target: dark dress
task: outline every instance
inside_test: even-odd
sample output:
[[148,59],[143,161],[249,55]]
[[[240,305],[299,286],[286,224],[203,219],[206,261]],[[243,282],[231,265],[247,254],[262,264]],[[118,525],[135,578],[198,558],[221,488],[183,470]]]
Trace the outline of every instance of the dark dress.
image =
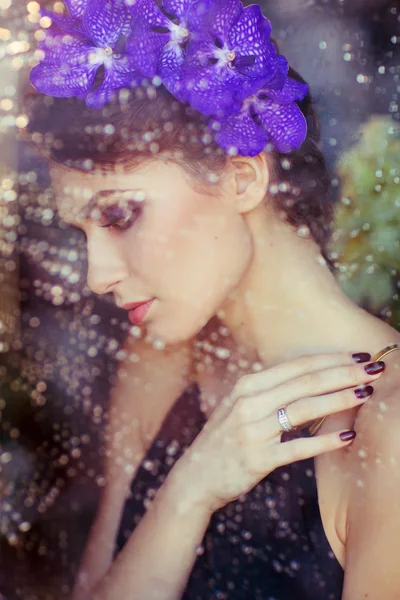
[[[310,459],[277,469],[247,494],[216,512],[213,516],[206,533],[184,595],[185,600],[341,600],[344,571],[331,550],[323,528],[319,508],[314,467],[314,461]],[[192,384],[176,402],[167,417],[131,485],[131,491],[124,508],[117,540],[116,554],[121,550],[170,470],[185,448],[191,444],[204,425],[206,419],[200,409],[198,385]]]

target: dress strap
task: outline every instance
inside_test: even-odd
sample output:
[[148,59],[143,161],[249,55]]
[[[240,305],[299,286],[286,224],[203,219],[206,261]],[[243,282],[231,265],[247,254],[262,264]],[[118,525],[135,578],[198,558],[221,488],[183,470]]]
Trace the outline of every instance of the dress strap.
[[[372,356],[371,362],[375,362],[383,359],[387,355],[396,350],[400,350],[400,344],[392,344],[379,351],[373,358]],[[309,432],[311,436],[314,436],[319,430],[326,418],[327,417],[323,417],[323,418],[316,421],[309,427]]]

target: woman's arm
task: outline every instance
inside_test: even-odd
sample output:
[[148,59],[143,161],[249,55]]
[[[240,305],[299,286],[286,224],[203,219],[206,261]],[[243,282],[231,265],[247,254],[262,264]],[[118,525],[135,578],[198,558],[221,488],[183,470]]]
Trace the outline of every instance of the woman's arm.
[[[106,484],[102,491],[97,514],[91,529],[80,566],[79,573],[73,594],[73,600],[87,600],[89,591],[104,577],[112,562],[115,546],[115,540],[125,499],[131,482],[146,451],[170,406],[187,385],[187,381],[190,364],[190,354],[188,346],[181,346],[162,353],[150,347],[141,340],[133,342],[129,337],[124,347],[128,357],[121,364],[118,373],[118,380],[110,396],[107,424],[104,434],[105,456],[104,473]],[[130,358],[133,353],[135,359],[132,363]]]
[[113,557],[117,532],[126,494],[129,484],[128,476],[121,470],[118,474],[113,467],[113,475],[106,469],[106,479],[107,483],[102,492],[97,513],[89,535],[80,565],[79,572],[71,600],[88,600],[88,591],[92,590],[98,581],[102,580],[111,565]]
[[175,470],[160,489],[154,501],[103,579],[93,590],[90,596],[90,600],[176,600],[181,597],[197,556],[196,549],[200,546],[212,513],[204,502],[192,497],[186,484],[187,480],[184,474],[180,477],[179,470]]

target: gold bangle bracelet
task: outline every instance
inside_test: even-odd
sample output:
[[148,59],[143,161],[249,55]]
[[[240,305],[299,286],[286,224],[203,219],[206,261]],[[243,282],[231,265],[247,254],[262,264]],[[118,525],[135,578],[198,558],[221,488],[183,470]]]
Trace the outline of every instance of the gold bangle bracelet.
[[[383,359],[387,355],[392,352],[396,350],[400,350],[400,344],[391,344],[380,351],[372,358],[370,362],[376,362]],[[326,418],[327,417],[323,417],[323,418],[316,421],[309,427],[309,431],[312,437],[318,432]]]

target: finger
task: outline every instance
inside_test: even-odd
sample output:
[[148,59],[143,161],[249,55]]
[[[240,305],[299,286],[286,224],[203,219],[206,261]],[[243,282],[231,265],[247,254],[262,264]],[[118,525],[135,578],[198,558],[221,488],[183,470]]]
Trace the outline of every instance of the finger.
[[[325,395],[347,390],[354,391],[359,387],[363,387],[376,380],[381,375],[384,369],[384,364],[381,360],[378,364],[382,365],[382,371],[371,375],[365,371],[365,365],[354,364],[332,368],[305,374],[281,384],[270,390],[251,396],[240,397],[236,402],[234,409],[239,411],[244,421],[254,421],[275,415],[277,410],[282,406],[286,407],[291,404],[302,399],[319,398]],[[315,418],[311,415],[311,419]]]
[[[364,397],[358,397],[352,389],[314,398],[308,398],[294,402],[286,407],[286,413],[290,423],[294,428],[316,420],[323,417],[359,406],[365,403],[371,396],[373,392],[373,386],[367,386],[362,388],[357,388]],[[256,421],[244,423],[244,425],[249,431],[248,437],[259,440],[263,443],[269,439],[272,440],[281,435],[283,431],[279,423],[277,411],[266,417]]]
[[[237,383],[232,393],[232,398],[234,399],[271,389],[287,381],[305,374],[340,366],[351,366],[359,362],[360,353],[354,354],[348,352],[343,353],[333,353],[309,355],[302,356],[290,361],[284,362],[262,371],[241,377]],[[361,359],[365,362],[371,358],[371,355],[367,353],[362,353]]]
[[363,365],[342,366],[306,374],[280,385],[264,394],[264,400],[258,399],[259,406],[263,403],[266,411],[269,409],[271,414],[282,406],[286,406],[298,400],[312,397],[316,397],[348,389],[352,390],[359,387],[367,385],[379,378],[384,370],[384,362],[377,363],[382,365],[382,370],[374,374],[368,374]]
[[[275,468],[301,460],[313,457],[348,446],[354,441],[355,432],[346,431],[342,431],[309,438],[300,438],[279,444],[275,447],[274,458]],[[352,435],[351,439],[343,440],[339,436],[344,434],[348,436]],[[266,465],[267,470],[270,467]]]
[[[325,395],[303,399],[293,402],[286,407],[286,413],[289,420],[293,427],[297,427],[320,418],[356,407],[365,403],[371,396],[373,392],[373,387],[369,385],[364,387],[357,388],[354,390],[345,390]],[[276,413],[269,416],[281,431],[281,428]]]
[[377,363],[373,363],[380,366],[380,371],[370,374],[365,370],[371,363],[364,365],[356,365],[336,367],[302,375],[290,381],[277,386],[273,391],[267,392],[275,396],[277,405],[283,401],[285,405],[301,398],[313,397],[366,385],[374,381],[382,375],[385,365],[381,360]]

